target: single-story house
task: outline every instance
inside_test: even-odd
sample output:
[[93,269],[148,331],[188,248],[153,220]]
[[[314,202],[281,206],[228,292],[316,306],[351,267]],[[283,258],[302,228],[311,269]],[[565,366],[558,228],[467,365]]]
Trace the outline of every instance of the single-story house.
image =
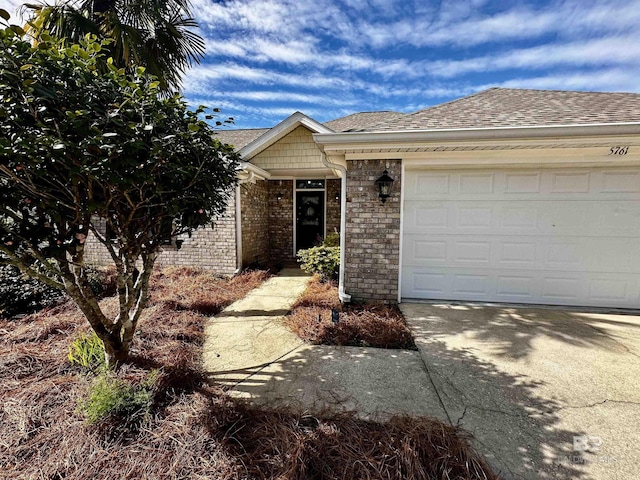
[[[386,111],[357,113],[323,124],[298,111],[272,128],[219,131],[220,140],[234,145],[244,161],[238,187],[226,213],[213,230],[203,229],[182,240],[180,250],[174,244],[165,246],[159,263],[197,264],[229,275],[251,264],[293,264],[297,250],[307,248],[331,232],[341,232],[340,299],[395,302],[414,299],[640,308],[640,94],[579,92],[494,88],[410,114]],[[389,198],[381,198],[377,181],[384,174],[394,179]]]

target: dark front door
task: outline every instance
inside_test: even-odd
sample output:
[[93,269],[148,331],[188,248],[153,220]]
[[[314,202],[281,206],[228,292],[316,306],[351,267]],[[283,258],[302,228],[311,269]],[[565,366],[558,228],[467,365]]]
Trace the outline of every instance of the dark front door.
[[324,191],[314,192],[298,191],[296,195],[296,250],[309,248],[322,242],[324,231]]

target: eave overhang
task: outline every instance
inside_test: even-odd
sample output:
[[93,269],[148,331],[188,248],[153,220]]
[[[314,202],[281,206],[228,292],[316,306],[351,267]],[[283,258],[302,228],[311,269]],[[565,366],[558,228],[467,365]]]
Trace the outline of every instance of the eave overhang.
[[241,182],[255,182],[255,180],[266,180],[271,177],[271,173],[249,162],[240,162],[237,171],[237,175]]
[[351,153],[363,154],[368,153],[392,153],[430,151],[495,149],[548,148],[560,148],[579,144],[589,146],[609,144],[613,138],[623,139],[629,144],[640,145],[640,123],[617,123],[611,124],[573,125],[455,129],[410,130],[396,131],[325,133],[313,134],[314,140],[326,154],[347,155]]

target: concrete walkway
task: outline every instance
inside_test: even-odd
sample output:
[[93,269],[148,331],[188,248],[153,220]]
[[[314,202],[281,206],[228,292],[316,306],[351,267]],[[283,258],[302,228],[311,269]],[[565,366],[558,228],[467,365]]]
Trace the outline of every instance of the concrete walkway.
[[226,388],[230,394],[261,405],[290,407],[302,411],[320,412],[324,410],[337,411],[355,411],[364,418],[384,418],[391,414],[404,413],[447,417],[441,405],[418,352],[369,348],[320,346],[306,345],[282,324],[283,317],[306,287],[309,278],[296,269],[284,269],[279,276],[272,278],[240,300],[234,303],[209,321],[205,330],[204,365],[210,379]]
[[401,306],[420,351],[306,345],[283,325],[282,320],[310,279],[294,269],[281,272],[207,322],[203,364],[211,379],[225,387],[230,394],[260,405],[288,407],[303,411],[354,411],[363,418],[383,419],[391,414],[403,413],[434,416],[472,432],[476,446],[506,479],[538,479],[625,480],[636,477],[640,458],[638,426],[640,422],[640,317],[558,309],[499,306],[405,303]]

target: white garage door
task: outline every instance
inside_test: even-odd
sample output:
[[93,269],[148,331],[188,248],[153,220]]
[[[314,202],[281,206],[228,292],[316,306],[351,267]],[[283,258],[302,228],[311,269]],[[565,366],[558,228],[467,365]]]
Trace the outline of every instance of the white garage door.
[[406,170],[401,290],[402,298],[439,299],[640,308],[640,169],[606,169],[464,170]]

